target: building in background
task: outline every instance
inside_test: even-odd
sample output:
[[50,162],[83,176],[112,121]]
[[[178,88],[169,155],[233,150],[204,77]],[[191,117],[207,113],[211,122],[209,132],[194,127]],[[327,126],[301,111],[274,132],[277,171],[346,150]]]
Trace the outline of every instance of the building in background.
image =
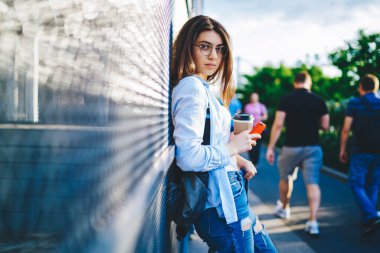
[[172,225],[167,223],[165,205],[165,175],[174,158],[174,147],[170,146],[169,97],[169,63],[172,40],[176,32],[188,18],[202,11],[202,1],[180,0],[147,0],[133,1],[111,0],[0,0],[0,215],[0,251],[12,250],[28,252],[174,252],[178,247]]

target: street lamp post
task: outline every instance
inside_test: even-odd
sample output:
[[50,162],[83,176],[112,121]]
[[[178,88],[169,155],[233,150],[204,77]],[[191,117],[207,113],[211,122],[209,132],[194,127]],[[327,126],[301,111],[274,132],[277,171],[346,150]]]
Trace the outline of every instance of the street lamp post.
[[251,68],[253,69],[254,65],[251,62],[240,56],[237,56],[236,59],[236,78],[237,88],[240,88],[242,84],[241,81],[241,72],[242,63],[246,64]]

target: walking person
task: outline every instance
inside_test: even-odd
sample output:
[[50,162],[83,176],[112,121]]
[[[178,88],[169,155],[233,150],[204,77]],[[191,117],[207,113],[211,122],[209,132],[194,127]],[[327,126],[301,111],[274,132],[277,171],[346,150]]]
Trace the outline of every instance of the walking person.
[[[229,111],[232,118],[235,114],[241,113],[242,111],[242,105],[240,101],[236,96],[236,93],[235,96],[232,98],[228,108]],[[232,132],[234,130],[233,121],[231,117],[231,131]]]
[[358,90],[360,97],[351,99],[348,105],[341,135],[339,160],[343,163],[348,163],[348,155],[346,151],[346,145],[351,128],[353,132],[353,139],[349,167],[349,184],[362,214],[361,220],[362,226],[362,236],[371,236],[380,226],[380,220],[376,208],[380,183],[380,98],[375,95],[379,87],[379,81],[376,76],[368,74],[362,77],[359,81],[359,86]]
[[241,113],[242,109],[242,105],[240,101],[236,96],[236,94],[232,99],[229,106],[230,115],[233,117],[235,114],[240,113]]
[[275,117],[270,136],[270,140],[267,151],[266,157],[269,163],[273,165],[275,157],[274,148],[284,125],[286,128],[284,145],[278,160],[278,167],[280,175],[279,189],[280,195],[280,199],[277,203],[276,210],[276,215],[285,219],[290,218],[290,202],[293,186],[294,174],[296,167],[300,167],[306,187],[310,212],[309,219],[306,224],[305,231],[313,235],[319,234],[319,228],[317,220],[317,215],[321,199],[321,193],[319,185],[319,176],[323,161],[323,156],[319,141],[319,129],[327,130],[329,126],[329,117],[327,107],[323,99],[311,92],[312,81],[310,76],[306,71],[298,73],[295,77],[294,86],[295,90],[286,95],[282,98],[276,111]]
[[[250,96],[250,103],[247,104],[244,108],[244,112],[253,116],[254,118],[254,125],[255,125],[260,121],[266,121],[268,117],[267,110],[266,106],[263,104],[259,102],[259,94],[257,93],[252,93]],[[261,141],[259,141],[256,146],[252,148],[249,152],[250,159],[254,165],[257,165],[259,161],[259,158],[261,146]]]
[[[244,177],[250,180],[256,173],[256,169],[251,162],[238,155],[249,150],[257,143],[252,139],[261,136],[256,134],[249,134],[249,129],[237,135],[230,134],[230,127],[231,117],[227,108],[235,92],[232,82],[232,50],[229,35],[221,24],[213,19],[206,16],[196,16],[186,22],[180,31],[173,45],[173,55],[171,69],[171,83],[173,87],[172,100],[172,115],[174,126],[174,138],[176,146],[176,157],[177,165],[184,171],[209,172],[209,177],[206,203],[203,211],[195,222],[195,228],[200,237],[207,243],[210,252],[277,252],[263,226],[249,208],[243,182],[243,170],[245,170]],[[202,141],[206,117],[210,117],[210,145],[202,145]],[[221,81],[221,94],[223,105],[221,105],[210,89],[211,84],[216,81]]]

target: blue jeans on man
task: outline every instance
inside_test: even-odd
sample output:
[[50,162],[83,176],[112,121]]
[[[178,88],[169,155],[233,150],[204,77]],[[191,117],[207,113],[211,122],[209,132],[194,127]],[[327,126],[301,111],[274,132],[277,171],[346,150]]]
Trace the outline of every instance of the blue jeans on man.
[[351,156],[350,161],[349,184],[356,200],[362,213],[362,223],[364,224],[373,219],[378,217],[377,212],[376,206],[378,197],[378,193],[380,184],[380,154],[353,153]]

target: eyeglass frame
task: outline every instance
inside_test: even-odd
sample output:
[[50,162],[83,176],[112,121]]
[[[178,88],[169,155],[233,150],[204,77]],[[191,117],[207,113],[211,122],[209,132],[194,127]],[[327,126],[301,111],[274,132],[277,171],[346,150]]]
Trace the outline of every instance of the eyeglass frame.
[[[227,56],[229,51],[228,47],[222,44],[220,44],[215,46],[208,42],[204,41],[197,44],[193,44],[193,46],[197,46],[200,50],[202,55],[207,57],[211,55],[213,50],[215,48],[217,55],[223,58]],[[204,54],[204,50],[202,50],[201,45],[198,44],[203,44],[201,43],[211,46],[211,49],[209,53]],[[224,55],[223,56],[222,51],[218,51],[217,48],[219,47],[224,47],[226,51]]]

